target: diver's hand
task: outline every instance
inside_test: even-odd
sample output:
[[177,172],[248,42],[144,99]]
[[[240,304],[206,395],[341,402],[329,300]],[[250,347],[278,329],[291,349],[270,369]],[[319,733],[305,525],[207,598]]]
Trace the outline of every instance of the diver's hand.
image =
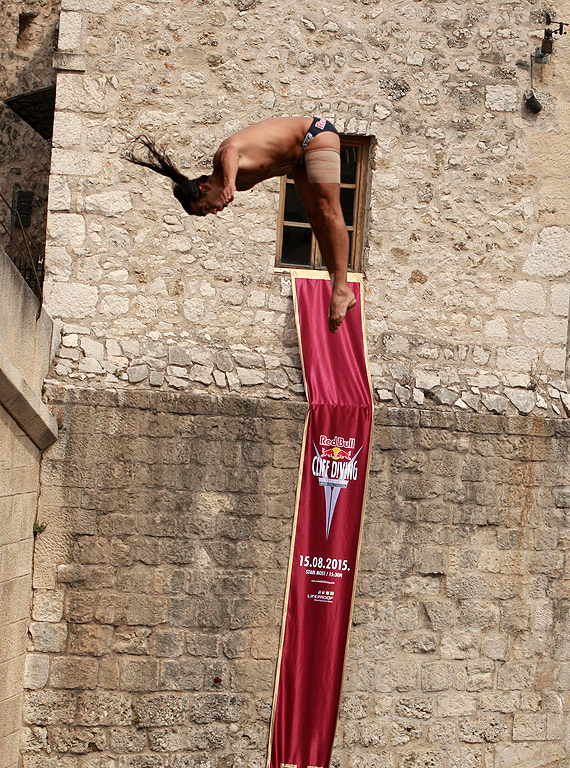
[[224,207],[226,206],[234,200],[234,194],[236,189],[234,184],[230,184],[225,186],[221,193],[220,199]]

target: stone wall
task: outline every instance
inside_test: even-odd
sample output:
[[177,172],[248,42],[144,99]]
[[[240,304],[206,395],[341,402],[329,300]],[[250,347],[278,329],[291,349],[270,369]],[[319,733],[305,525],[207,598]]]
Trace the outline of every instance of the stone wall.
[[[32,221],[26,233],[38,252],[43,254],[45,241],[49,172],[51,147],[49,142],[38,134],[23,120],[4,104],[4,99],[50,86],[55,84],[55,73],[52,67],[52,59],[56,46],[59,0],[24,0],[20,2],[6,0],[3,5],[3,21],[0,33],[0,69],[3,85],[3,97],[0,103],[0,165],[3,171],[0,181],[0,192],[11,205],[14,184],[18,184],[22,190],[33,192]],[[5,203],[0,200],[1,219],[9,229],[10,218]],[[8,250],[8,236],[4,229],[0,228],[0,245]],[[23,252],[28,253],[17,228],[16,243]]]
[[0,406],[0,516],[1,522],[0,545],[0,602],[2,609],[0,623],[0,707],[2,714],[0,721],[0,768],[18,768],[23,691],[23,680],[28,622],[30,616],[33,537],[33,523],[36,515],[39,486],[39,451],[10,417],[4,409]]
[[41,401],[41,386],[49,367],[53,324],[45,312],[40,314],[39,302],[12,263],[0,249],[0,549],[0,752],[0,768],[16,768],[19,764],[19,746],[27,631],[31,606],[33,535],[39,489],[39,467],[41,451],[55,440],[57,432],[55,420]]
[[[50,386],[46,395],[61,424],[61,439],[43,457],[40,516],[49,526],[37,539],[24,738],[25,768],[263,768],[305,406],[243,397],[216,398],[145,390],[122,392]],[[568,421],[445,412],[385,406],[378,409],[352,634],[333,767],[341,768],[565,768],[570,754],[569,536],[570,488]]]
[[[182,15],[177,3],[127,2],[64,0],[60,48],[84,63],[85,72],[59,72],[51,184],[47,290],[49,311],[64,322],[64,337],[53,378],[105,386],[228,392],[241,390],[273,398],[298,397],[301,389],[288,276],[274,268],[278,187],[276,180],[258,186],[217,217],[189,219],[173,199],[168,181],[125,162],[122,153],[131,136],[144,132],[166,145],[190,176],[205,172],[217,144],[229,133],[255,120],[282,114],[326,113],[343,132],[372,137],[370,186],[364,260],[371,367],[379,398],[396,404],[421,406],[426,396],[467,410],[560,415],[567,353],[570,251],[566,172],[568,161],[567,96],[570,85],[570,44],[557,35],[551,61],[535,69],[535,91],[545,108],[536,116],[523,109],[523,95],[530,88],[529,59],[542,37],[546,18],[536,2],[357,2],[330,4],[243,0],[190,3]],[[569,14],[568,0],[556,12]]]

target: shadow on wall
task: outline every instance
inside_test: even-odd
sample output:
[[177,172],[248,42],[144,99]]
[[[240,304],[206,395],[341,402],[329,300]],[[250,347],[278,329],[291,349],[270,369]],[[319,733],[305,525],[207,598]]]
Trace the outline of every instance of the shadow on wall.
[[6,83],[4,93],[7,101],[0,103],[0,165],[7,170],[0,181],[0,245],[9,255],[37,295],[40,296],[43,277],[49,172],[51,156],[51,129],[53,125],[53,107],[55,95],[55,72],[52,61],[57,42],[57,21],[59,14],[59,4],[52,2],[49,7],[35,12],[25,11],[18,13],[20,6],[13,4],[12,10],[8,7],[3,31],[0,38],[4,38]]

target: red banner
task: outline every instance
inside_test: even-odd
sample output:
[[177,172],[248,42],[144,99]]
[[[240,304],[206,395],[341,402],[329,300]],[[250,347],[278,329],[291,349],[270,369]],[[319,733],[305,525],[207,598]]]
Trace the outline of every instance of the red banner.
[[358,300],[334,335],[329,332],[327,316],[331,290],[328,274],[293,270],[292,274],[295,311],[305,386],[309,404],[302,449],[270,733],[267,768],[329,768],[338,714],[356,579],[369,461],[373,414],[372,392],[367,361],[361,276],[350,275],[350,286]]

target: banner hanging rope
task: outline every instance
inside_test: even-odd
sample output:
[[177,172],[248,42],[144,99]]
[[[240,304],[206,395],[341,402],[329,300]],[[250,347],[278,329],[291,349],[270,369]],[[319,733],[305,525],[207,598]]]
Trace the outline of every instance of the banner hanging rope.
[[349,275],[349,284],[358,300],[334,335],[328,330],[327,315],[331,290],[327,273],[292,270],[293,297],[305,388],[309,404],[303,439],[270,732],[266,768],[329,768],[339,707],[355,588],[369,464],[373,417],[373,398],[367,360],[361,275]]

